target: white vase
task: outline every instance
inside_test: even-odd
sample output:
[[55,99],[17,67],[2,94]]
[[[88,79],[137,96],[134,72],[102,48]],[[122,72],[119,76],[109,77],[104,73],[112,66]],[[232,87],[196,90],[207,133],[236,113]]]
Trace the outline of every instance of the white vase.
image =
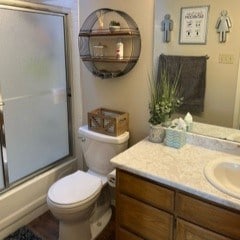
[[109,26],[110,33],[111,32],[115,32],[120,31],[120,26]]
[[151,123],[150,127],[149,136],[149,141],[156,143],[160,143],[163,142],[165,135],[165,131],[164,127],[160,124],[156,125],[152,125]]

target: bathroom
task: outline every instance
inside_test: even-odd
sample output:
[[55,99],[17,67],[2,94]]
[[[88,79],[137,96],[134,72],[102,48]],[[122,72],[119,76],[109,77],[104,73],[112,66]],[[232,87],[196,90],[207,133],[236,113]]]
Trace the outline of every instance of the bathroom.
[[[0,196],[0,203],[1,209],[6,209],[0,213],[0,238],[15,230],[26,223],[37,217],[47,210],[47,206],[44,201],[48,187],[53,183],[58,175],[65,171],[71,171],[76,168],[76,164],[80,169],[83,166],[80,147],[80,140],[77,135],[77,131],[80,125],[87,123],[87,112],[101,106],[112,109],[116,109],[129,112],[130,118],[129,125],[131,134],[130,145],[133,145],[148,135],[148,130],[149,126],[148,121],[149,116],[148,109],[148,85],[147,74],[152,70],[152,66],[156,64],[156,56],[154,53],[205,55],[210,57],[208,61],[208,78],[217,79],[220,88],[213,101],[206,99],[206,109],[209,105],[209,111],[213,114],[209,120],[210,123],[222,125],[224,124],[228,127],[232,127],[236,84],[238,76],[239,50],[240,48],[238,38],[240,29],[238,20],[237,1],[222,1],[218,2],[212,1],[178,1],[160,0],[161,6],[155,4],[155,0],[145,1],[140,1],[132,0],[127,4],[122,1],[108,1],[104,0],[98,1],[76,0],[62,1],[58,0],[40,1],[35,0],[30,2],[58,5],[72,9],[71,36],[72,40],[73,88],[72,86],[73,106],[73,122],[74,154],[75,158],[70,162],[55,171],[51,170],[49,174],[45,173],[20,186],[14,188]],[[81,25],[88,15],[95,10],[104,7],[121,10],[129,14],[136,22],[140,30],[142,42],[141,55],[135,67],[127,74],[117,79],[108,79],[102,80],[93,76],[85,67],[79,58],[78,41],[78,33]],[[227,9],[232,20],[233,26],[227,40],[227,44],[219,44],[217,34],[214,28],[208,30],[207,45],[178,45],[179,23],[179,11],[182,6],[197,6],[210,5],[209,25],[215,26],[215,22],[222,9]],[[160,23],[166,13],[170,13],[174,23],[174,29],[172,32],[172,41],[167,44],[162,42],[161,38]],[[218,58],[221,53],[233,54],[234,58],[234,63],[230,65],[218,64]],[[31,194],[31,187],[37,188],[36,181],[42,188],[39,187],[39,200],[25,197],[21,198],[22,195],[27,193]],[[158,32],[159,36],[157,41],[154,38],[154,32]],[[158,12],[155,16],[155,7],[159,7]],[[22,201],[15,202],[15,199],[21,199]],[[221,98],[226,95],[226,100]],[[153,50],[157,46],[157,51]],[[227,88],[229,92],[224,92]],[[210,105],[215,102],[214,106]],[[213,95],[208,93],[208,96]],[[214,116],[215,111],[217,115]]]

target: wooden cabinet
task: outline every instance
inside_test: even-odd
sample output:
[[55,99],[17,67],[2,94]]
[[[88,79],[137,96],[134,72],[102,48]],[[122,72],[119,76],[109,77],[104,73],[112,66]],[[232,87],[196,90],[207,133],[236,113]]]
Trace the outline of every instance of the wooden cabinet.
[[208,201],[180,192],[176,189],[170,189],[157,183],[122,170],[117,170],[116,206],[116,218],[117,228],[116,232],[117,240],[206,240],[240,240],[240,212],[235,210],[226,208]]
[[168,189],[156,184],[156,183],[150,181],[143,178],[138,177],[135,175],[122,171],[118,171],[118,179],[117,177],[118,185],[118,192],[122,193],[140,201],[144,202],[156,208],[165,210],[169,212],[173,212],[174,208],[174,191]]
[[213,232],[205,229],[198,226],[185,221],[180,219],[177,219],[176,236],[176,240],[232,240],[230,239],[220,235]]
[[240,213],[234,212],[216,205],[212,204],[190,196],[180,193],[176,193],[176,210],[177,216],[196,224],[222,234],[229,237],[240,240]]
[[124,229],[120,227],[118,228],[117,229],[117,233],[118,239],[133,240],[144,240],[143,238],[139,237]]
[[118,202],[119,202],[118,206],[121,210],[118,213],[118,219],[121,226],[122,227],[129,230],[134,233],[146,239],[156,240],[163,239],[171,239],[172,234],[173,216],[165,212],[144,203],[140,201],[134,199],[123,194],[118,194]]
[[[150,181],[125,172],[117,170],[117,188],[116,201],[117,229],[123,229],[136,237],[136,239],[161,240],[161,239],[168,240],[173,239],[173,230],[174,218],[172,213],[174,208],[174,191],[164,188]],[[117,240],[127,240],[119,232],[121,231],[117,230]]]

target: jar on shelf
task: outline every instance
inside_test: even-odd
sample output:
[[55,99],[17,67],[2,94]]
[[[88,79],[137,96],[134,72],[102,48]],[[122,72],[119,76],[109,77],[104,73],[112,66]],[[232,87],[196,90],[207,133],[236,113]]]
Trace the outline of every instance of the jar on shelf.
[[96,57],[103,57],[104,55],[104,48],[105,46],[100,43],[98,45],[94,45],[93,48],[93,56]]

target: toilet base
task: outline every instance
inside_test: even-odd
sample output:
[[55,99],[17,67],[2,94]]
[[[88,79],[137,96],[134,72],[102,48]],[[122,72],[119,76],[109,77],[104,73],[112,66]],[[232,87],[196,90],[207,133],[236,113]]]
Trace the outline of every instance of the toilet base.
[[102,231],[106,226],[110,220],[112,215],[112,210],[110,207],[99,219],[92,223],[90,225],[92,237],[91,240],[94,240]]
[[85,240],[90,240],[92,236],[91,235],[91,231],[90,227],[89,220],[85,220],[87,221],[81,221],[80,225],[79,222],[72,222],[68,224],[69,223],[64,222],[64,223],[60,221],[59,230],[59,240],[80,240],[78,239]]
[[89,221],[89,219],[84,220],[86,221],[81,221],[81,223],[77,222],[77,223],[73,222],[69,223],[69,224],[65,222],[63,224],[60,220],[59,233],[59,240],[80,240],[78,239],[85,240],[94,240],[102,231],[106,226],[110,220],[112,213],[112,211],[110,207],[106,212],[105,212],[97,219],[93,222]]

